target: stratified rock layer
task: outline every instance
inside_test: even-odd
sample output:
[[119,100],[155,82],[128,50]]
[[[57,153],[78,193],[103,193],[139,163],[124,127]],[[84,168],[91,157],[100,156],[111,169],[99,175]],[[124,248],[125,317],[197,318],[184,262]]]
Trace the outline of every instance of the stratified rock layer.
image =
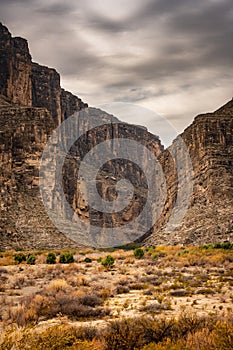
[[61,122],[75,112],[88,106],[77,97],[61,88],[59,74],[54,70],[32,62],[28,47],[27,40],[20,38],[13,38],[7,28],[0,23],[0,139],[1,143],[0,164],[0,206],[1,210],[0,225],[0,249],[15,247],[27,248],[34,247],[60,247],[74,244],[57,230],[52,224],[45,211],[39,192],[39,164],[42,153],[49,136],[55,127],[59,126]]
[[[229,240],[233,239],[233,100],[215,112],[197,116],[192,124],[174,141],[172,146],[164,151],[158,137],[149,133],[145,128],[120,122],[117,118],[97,109],[90,108],[79,98],[61,88],[59,74],[53,69],[32,62],[26,40],[12,37],[7,28],[0,24],[0,197],[1,216],[0,221],[0,249],[19,248],[52,248],[76,246],[80,243],[98,245],[106,241],[108,228],[120,227],[119,240],[128,235],[129,239],[144,241],[146,245],[169,244],[195,244]],[[107,141],[106,154],[111,153],[113,145],[120,144],[121,139],[132,140],[148,149],[158,160],[166,180],[167,198],[162,209],[158,201],[161,190],[158,185],[162,179],[162,172],[150,166],[150,159],[144,150],[141,154],[138,147],[130,151],[131,162],[127,158],[128,151],[126,146],[124,159],[112,159],[103,163],[96,178],[96,186],[99,193],[105,201],[115,201],[118,196],[116,184],[119,180],[128,179],[133,185],[134,191],[132,199],[127,207],[118,212],[111,214],[90,208],[86,195],[90,190],[84,178],[77,178],[79,168],[85,156],[96,146]],[[39,191],[39,164],[45,146],[53,130],[74,113],[78,113],[74,128],[66,127],[62,140],[66,145],[72,137],[74,130],[80,130],[82,136],[73,145],[67,153],[62,171],[63,175],[62,184],[51,182],[51,178],[45,178],[52,194],[49,198],[50,205],[55,211],[63,213],[66,219],[74,223],[77,217],[81,222],[91,224],[95,229],[87,232],[81,227],[66,237],[52,224],[43,205]],[[143,222],[126,229],[126,224],[136,221],[147,202],[148,184],[144,172],[137,164],[139,157],[152,180],[150,185],[155,194],[151,205],[147,211],[143,213]],[[59,189],[63,185],[65,196],[73,214],[64,211]],[[59,169],[62,153],[53,164],[48,158],[48,168],[55,172]],[[192,190],[184,217],[180,217],[180,209],[187,205],[185,195]],[[162,212],[156,224],[145,233],[143,226],[150,228],[160,209]],[[186,153],[182,151],[181,138],[188,149]],[[178,160],[180,169],[178,173],[173,157]],[[193,182],[183,180],[192,175]],[[70,238],[80,236],[78,243]],[[190,170],[187,154],[189,155],[192,165]],[[93,163],[99,158],[93,155]]]
[[62,235],[52,224],[46,213],[42,203],[39,191],[39,168],[40,158],[47,140],[49,136],[54,128],[54,123],[52,118],[48,111],[44,109],[24,107],[2,107],[0,109],[0,172],[0,181],[1,187],[0,198],[1,208],[0,233],[1,237],[0,246],[1,249],[8,249],[12,248],[27,249],[41,247],[60,247],[74,244]]
[[[64,168],[63,186],[67,200],[74,211],[82,221],[87,221],[99,229],[99,236],[103,238],[108,227],[121,226],[124,232],[124,224],[135,218],[141,211],[146,200],[146,186],[144,174],[134,163],[117,159],[106,163],[98,174],[97,185],[100,194],[106,200],[113,200],[117,198],[116,181],[126,177],[135,187],[134,197],[125,211],[111,215],[91,209],[83,196],[83,192],[88,189],[84,179],[77,180],[77,174],[80,163],[85,155],[95,146],[105,141],[110,141],[106,151],[111,151],[112,142],[117,143],[119,139],[133,140],[147,147],[157,157],[163,149],[158,137],[147,132],[146,128],[122,123],[116,118],[98,109],[89,108],[81,99],[66,91],[60,87],[60,76],[55,70],[29,61],[31,72],[29,76],[29,82],[31,86],[31,94],[24,90],[25,95],[20,95],[20,87],[16,86],[17,98],[7,93],[11,85],[11,80],[5,79],[1,93],[0,105],[1,125],[1,205],[2,214],[0,224],[1,242],[0,248],[19,247],[57,247],[72,245],[71,241],[60,234],[50,221],[44,208],[39,193],[39,164],[46,142],[53,129],[74,113],[84,109],[86,110],[78,116],[76,128],[83,134],[78,142],[73,146],[70,154],[68,153]],[[60,200],[60,194],[58,190],[61,184],[53,184],[51,200],[52,206],[57,212],[63,209],[63,204]],[[0,53],[0,59],[7,62],[14,61],[15,50],[9,52],[3,49]],[[3,34],[3,41],[14,40],[6,28],[1,25],[0,30]],[[79,236],[84,238],[80,242],[90,244],[85,236],[89,232],[83,232],[81,226],[79,231],[74,232],[75,237]],[[63,140],[65,144],[72,136],[73,130],[67,129]],[[140,226],[133,227],[130,234],[136,237],[140,236]],[[150,222],[152,214],[150,210],[143,217],[145,224]],[[139,155],[136,147],[130,156],[137,161]],[[142,154],[145,168],[148,164],[147,156]],[[58,164],[48,164],[56,171],[59,161],[58,156]],[[92,237],[96,245],[101,242]],[[150,171],[152,175],[154,171],[152,167]],[[17,68],[13,75],[18,73]],[[49,178],[45,180],[50,184]],[[29,103],[25,102],[28,97]]]
[[31,72],[32,70],[31,58],[28,47],[27,40],[17,37],[13,39],[7,28],[0,23],[0,94],[5,96],[10,99],[14,103],[19,104],[25,106],[32,106]]
[[153,228],[152,235],[147,239],[146,244],[197,244],[233,240],[233,100],[215,112],[197,116],[192,124],[185,130],[181,136],[187,146],[188,151],[192,162],[193,172],[193,193],[190,199],[190,204],[185,216],[178,227],[174,227],[174,230],[167,230],[166,225],[172,212],[177,195],[178,189],[178,182],[173,160],[168,150],[164,151],[160,157],[160,161],[163,166],[167,181],[168,193],[168,199],[162,216],[156,226]]
[[87,104],[83,103],[81,99],[69,92],[61,88],[60,83],[60,76],[58,72],[54,69],[44,66],[42,66],[36,63],[32,63],[32,105],[36,107],[45,108],[50,112],[54,120],[56,126],[60,125],[63,120],[74,114],[74,112],[86,107],[87,107]]

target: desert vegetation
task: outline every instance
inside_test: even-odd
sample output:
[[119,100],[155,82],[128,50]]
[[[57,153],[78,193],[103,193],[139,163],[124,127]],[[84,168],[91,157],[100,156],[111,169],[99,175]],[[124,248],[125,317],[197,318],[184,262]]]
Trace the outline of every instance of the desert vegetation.
[[0,349],[96,349],[103,350],[108,349],[179,350],[229,349],[233,348],[233,246],[229,243],[217,244],[213,245],[135,248],[104,250],[87,249],[64,251],[6,251],[0,253],[0,326],[1,330]]

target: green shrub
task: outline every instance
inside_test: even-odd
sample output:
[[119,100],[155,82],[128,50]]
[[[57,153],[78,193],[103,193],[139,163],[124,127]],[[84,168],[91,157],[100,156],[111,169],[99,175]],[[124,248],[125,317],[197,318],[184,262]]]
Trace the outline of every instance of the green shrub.
[[233,244],[229,242],[226,242],[222,243],[217,243],[214,245],[214,249],[231,249],[233,248]]
[[35,265],[36,260],[36,256],[32,254],[29,254],[27,258],[26,263],[30,265]]
[[85,263],[91,263],[92,261],[93,260],[88,257],[87,256],[84,260]]
[[113,268],[115,260],[111,255],[107,255],[101,262],[101,264],[105,267],[109,269]]
[[226,242],[222,244],[222,248],[225,249],[233,249],[233,244],[229,242]]
[[52,253],[52,252],[48,254],[46,260],[46,264],[55,264],[56,262],[56,257],[55,253]]
[[59,262],[65,264],[73,263],[74,262],[74,258],[72,253],[66,252],[68,253],[61,254],[60,257]]
[[134,250],[134,254],[135,258],[140,259],[144,256],[144,250],[141,248],[137,248]]
[[200,249],[211,250],[213,249],[213,245],[212,244],[208,244],[206,245],[202,245],[199,247]]
[[26,257],[26,255],[22,253],[18,253],[20,254],[16,254],[14,257],[14,259],[15,263],[20,264],[22,262],[27,260]]

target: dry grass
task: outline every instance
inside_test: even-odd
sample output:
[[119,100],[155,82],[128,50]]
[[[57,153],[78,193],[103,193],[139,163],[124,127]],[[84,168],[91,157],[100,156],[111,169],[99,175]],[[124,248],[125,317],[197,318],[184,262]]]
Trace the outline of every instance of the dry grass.
[[[70,250],[74,255],[75,262],[67,265],[57,263],[53,265],[45,264],[48,251],[22,252],[26,255],[30,252],[37,257],[36,265],[30,266],[23,263],[16,265],[14,261],[14,255],[19,252],[1,252],[0,263],[0,324],[1,329],[7,331],[11,326],[30,327],[48,327],[51,322],[59,322],[62,318],[75,325],[100,324],[106,326],[109,321],[117,321],[127,318],[136,317],[140,319],[150,315],[161,319],[165,317],[169,320],[176,318],[180,312],[194,313],[201,317],[232,315],[233,301],[233,249],[206,247],[177,247],[152,247],[144,249],[145,254],[142,259],[135,259],[133,250],[117,250],[112,252],[87,249],[82,251]],[[206,329],[202,328],[189,335],[184,346],[193,346],[199,342],[204,342],[204,334],[210,332],[213,339],[218,336],[217,330]],[[115,260],[114,267],[108,270],[102,266],[100,258],[104,259],[108,255],[112,255]],[[172,349],[175,345],[160,344],[160,349]],[[155,350],[158,344],[143,344]],[[59,262],[59,255],[65,251],[54,251]],[[91,262],[85,262],[87,255]]]
[[0,344],[0,350],[5,350],[12,349],[17,350],[22,349],[29,350],[64,350],[68,349],[97,350],[204,350],[208,349],[213,350],[228,350],[233,348],[233,318],[228,316],[223,317],[215,316],[201,317],[194,314],[182,314],[176,319],[157,319],[150,317],[142,317],[134,319],[124,319],[116,321],[112,321],[100,330],[94,327],[79,327],[63,323],[59,325],[49,327],[45,329],[35,328],[26,328],[10,330],[3,335]]

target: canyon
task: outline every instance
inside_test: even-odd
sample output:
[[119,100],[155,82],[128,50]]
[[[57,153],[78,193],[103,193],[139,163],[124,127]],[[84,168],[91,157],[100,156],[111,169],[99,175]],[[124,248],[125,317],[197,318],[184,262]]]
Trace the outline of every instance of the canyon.
[[[13,38],[8,29],[0,23],[0,166],[0,199],[1,207],[0,230],[0,249],[36,249],[74,247],[87,244],[93,246],[104,245],[107,241],[108,228],[119,228],[119,238],[112,241],[116,246],[127,237],[129,241],[138,241],[146,245],[200,244],[229,241],[233,239],[233,100],[214,112],[198,115],[193,122],[173,143],[168,149],[164,149],[158,136],[151,134],[145,127],[128,124],[101,110],[89,106],[78,97],[63,89],[60,84],[60,75],[55,69],[46,67],[33,62],[29,50],[27,40],[18,37]],[[77,129],[81,131],[81,136],[68,151],[63,166],[63,188],[67,202],[81,223],[88,224],[93,229],[93,233],[86,232],[82,224],[74,226],[76,231],[70,235],[64,235],[52,222],[42,202],[39,185],[39,176],[41,158],[46,145],[53,132],[73,115],[77,116]],[[117,213],[107,213],[91,208],[84,194],[89,189],[84,179],[78,179],[77,174],[84,157],[96,146],[106,142],[106,153],[111,153],[114,145],[120,147],[121,141],[126,139],[133,141],[149,150],[149,155],[145,152],[141,154],[139,148],[135,147],[130,153],[131,160],[117,158],[106,162],[99,171],[96,180],[96,186],[101,197],[106,201],[115,201],[118,195],[116,185],[119,180],[126,179],[130,181],[134,189],[132,200],[127,207]],[[158,205],[156,196],[159,190],[156,183],[163,183],[157,168],[150,167],[151,155],[156,157],[166,179],[166,197],[163,208]],[[58,182],[53,183],[47,178],[52,195],[50,199],[53,210],[63,212]],[[149,187],[143,169],[148,169],[149,176],[154,193],[154,199],[144,214],[143,210],[147,201]],[[173,222],[170,217],[179,218],[179,209],[176,204],[186,207],[184,216]],[[65,144],[70,142],[73,130],[67,130],[63,140]],[[55,172],[59,165],[59,158],[57,162],[48,164]],[[75,218],[63,213],[65,219],[75,223]],[[186,190],[190,193],[188,204],[184,203]],[[143,212],[143,221],[135,224],[136,219]],[[137,158],[142,159],[143,170],[137,164]],[[191,179],[184,189],[182,179]],[[176,165],[174,159],[179,159],[180,169]],[[184,192],[180,203],[178,194]]]

